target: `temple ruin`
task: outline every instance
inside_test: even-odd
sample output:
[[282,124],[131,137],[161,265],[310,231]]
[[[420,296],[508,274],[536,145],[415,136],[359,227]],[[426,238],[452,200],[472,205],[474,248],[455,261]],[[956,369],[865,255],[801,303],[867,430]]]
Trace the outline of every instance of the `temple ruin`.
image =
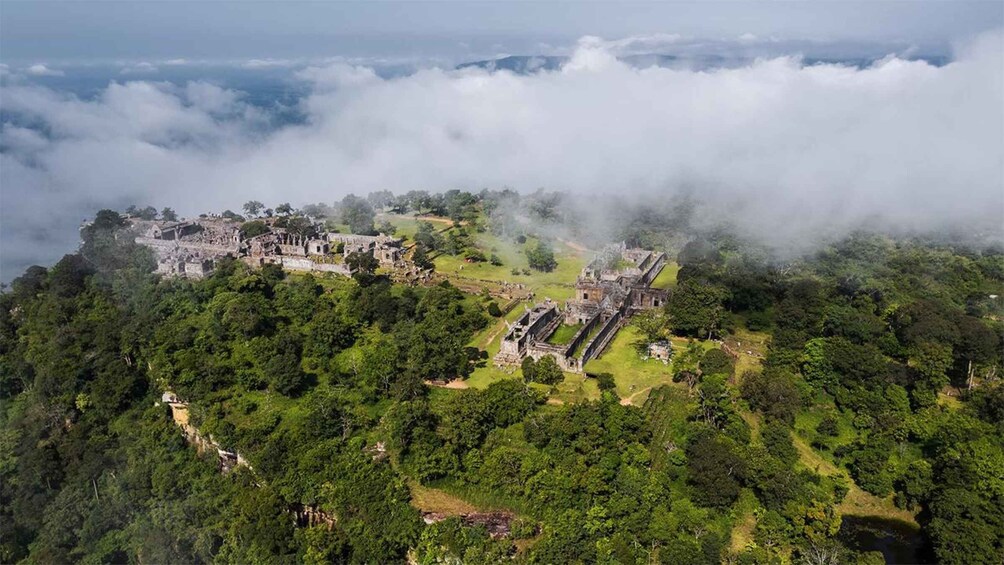
[[369,236],[323,231],[318,224],[313,225],[308,235],[293,233],[266,220],[271,231],[246,238],[241,231],[242,222],[222,217],[212,216],[183,221],[159,221],[128,218],[137,243],[153,249],[157,260],[157,273],[168,276],[202,278],[211,274],[218,260],[227,257],[241,260],[254,267],[275,263],[290,271],[327,272],[348,276],[353,273],[342,259],[353,253],[371,254],[383,268],[408,268],[401,240],[385,235]]
[[[650,287],[652,283],[666,265],[666,257],[664,253],[629,247],[623,243],[606,248],[582,271],[577,279],[575,297],[567,301],[563,309],[548,299],[525,311],[522,316],[509,326],[494,361],[499,367],[519,365],[526,356],[538,360],[546,355],[552,356],[563,371],[581,373],[586,363],[601,354],[617,332],[636,311],[664,306],[668,297],[667,290]],[[564,343],[549,343],[550,339],[562,324],[580,327],[570,340]]]

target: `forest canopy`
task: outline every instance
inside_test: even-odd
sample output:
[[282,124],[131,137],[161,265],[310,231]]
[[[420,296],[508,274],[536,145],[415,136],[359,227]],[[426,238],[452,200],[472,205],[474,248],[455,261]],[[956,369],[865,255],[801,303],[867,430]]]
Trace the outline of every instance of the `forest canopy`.
[[[565,376],[549,356],[525,364],[521,374],[462,391],[428,385],[462,381],[485,360],[471,339],[504,316],[497,303],[443,281],[426,287],[397,284],[374,268],[355,278],[317,277],[225,260],[204,280],[159,278],[149,251],[120,236],[125,226],[117,212],[103,210],[82,234],[82,247],[50,268],[31,267],[0,295],[0,562],[309,563],[343,562],[464,561],[679,563],[852,562],[876,558],[839,535],[849,496],[884,501],[891,513],[917,520],[924,545],[920,558],[945,563],[999,563],[1004,555],[1004,329],[1000,297],[1004,292],[1004,255],[995,251],[858,233],[798,261],[772,262],[730,236],[706,232],[675,248],[680,269],[667,305],[639,320],[640,334],[692,345],[674,352],[675,375],[637,407],[617,396],[618,373],[600,375],[595,399],[564,403],[547,402]],[[373,231],[373,208],[441,214],[515,240],[523,235],[503,207],[517,195],[456,193],[348,197],[330,212],[354,229]],[[428,488],[511,514],[510,535],[499,537],[458,517],[426,525],[415,497]],[[198,453],[181,432],[161,396],[168,390],[186,401],[191,425],[247,462],[221,474],[215,453]],[[725,348],[734,335],[765,335],[765,355],[750,367]],[[540,239],[527,252],[533,269],[554,270],[554,250]],[[450,243],[424,223],[415,238],[424,254]],[[556,200],[539,196],[523,204],[544,219],[557,215]],[[634,234],[637,241],[659,241],[666,227],[652,219]],[[294,517],[307,508],[332,520],[304,525]],[[256,219],[265,204],[250,201],[243,210]],[[249,234],[268,228],[253,218],[244,225]]]

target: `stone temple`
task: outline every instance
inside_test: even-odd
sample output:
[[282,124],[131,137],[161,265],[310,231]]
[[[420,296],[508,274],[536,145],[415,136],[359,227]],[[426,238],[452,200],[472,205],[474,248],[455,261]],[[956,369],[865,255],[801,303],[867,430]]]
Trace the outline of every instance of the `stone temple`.
[[[309,235],[295,234],[274,225],[275,218],[266,218],[264,223],[272,225],[269,232],[251,237],[244,237],[241,232],[241,222],[221,217],[211,216],[182,221],[159,221],[128,218],[137,243],[152,248],[157,258],[157,272],[163,275],[196,278],[205,277],[211,273],[217,260],[227,257],[241,260],[252,266],[258,267],[268,264],[277,264],[290,271],[328,272],[349,276],[352,270],[338,258],[354,253],[372,254],[383,267],[405,267],[403,241],[386,235],[368,236],[321,231],[319,224],[312,226]],[[335,255],[340,245],[342,253]]]
[[[584,268],[577,279],[575,298],[568,300],[563,308],[548,299],[527,310],[509,328],[502,340],[500,350],[493,360],[497,366],[516,366],[527,356],[538,359],[546,355],[552,356],[564,371],[581,373],[589,360],[599,355],[634,312],[641,310],[663,306],[668,298],[667,290],[651,288],[652,283],[666,265],[665,253],[626,247],[624,243],[604,249],[600,255]],[[564,343],[552,343],[548,341],[562,324],[579,327],[571,340]]]

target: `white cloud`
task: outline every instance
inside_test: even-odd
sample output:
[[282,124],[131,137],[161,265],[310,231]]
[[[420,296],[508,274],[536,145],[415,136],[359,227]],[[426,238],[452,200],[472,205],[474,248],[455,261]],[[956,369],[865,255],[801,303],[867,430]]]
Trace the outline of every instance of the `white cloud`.
[[284,59],[278,59],[267,58],[263,59],[251,59],[246,61],[241,64],[242,67],[248,69],[258,69],[290,66],[294,64],[292,61]]
[[26,71],[29,75],[36,76],[64,76],[64,72],[57,69],[52,69],[43,64],[39,63],[40,64],[35,64],[27,68]]
[[151,63],[147,62],[140,62],[133,65],[122,68],[120,74],[126,75],[133,74],[150,74],[157,73],[159,69]]
[[838,233],[864,224],[893,228],[970,226],[1004,219],[1004,114],[1000,36],[995,34],[960,51],[960,60],[943,67],[892,58],[866,69],[832,65],[801,66],[797,58],[762,59],[741,68],[698,71],[652,67],[638,70],[617,61],[602,40],[585,38],[564,70],[521,76],[506,72],[423,70],[405,78],[381,79],[369,69],[340,64],[306,69],[297,75],[313,89],[301,104],[306,123],[263,130],[265,118],[234,92],[201,82],[181,87],[149,82],[112,83],[99,97],[85,101],[39,87],[11,85],[4,88],[4,110],[45,125],[46,138],[5,127],[0,181],[4,205],[0,207],[4,263],[21,266],[31,258],[11,256],[18,243],[38,232],[41,217],[51,220],[49,255],[32,255],[35,261],[57,257],[76,242],[76,222],[99,207],[138,204],[173,207],[183,214],[237,207],[249,198],[270,202],[332,201],[348,193],[388,188],[394,190],[500,187],[561,189],[585,196],[595,193],[664,200],[685,191],[707,204],[706,210],[737,220],[739,229],[775,245],[808,244],[821,233]]

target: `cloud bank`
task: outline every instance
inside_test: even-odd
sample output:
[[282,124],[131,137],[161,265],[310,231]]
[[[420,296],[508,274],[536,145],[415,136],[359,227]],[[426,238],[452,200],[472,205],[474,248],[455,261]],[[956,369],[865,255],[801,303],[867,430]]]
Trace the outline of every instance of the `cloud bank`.
[[1004,214],[1004,75],[1001,33],[984,36],[959,50],[955,61],[942,67],[890,57],[866,69],[835,65],[803,65],[797,57],[763,58],[741,68],[700,71],[659,68],[637,69],[616,61],[610,42],[585,37],[562,70],[522,76],[506,72],[423,70],[402,78],[382,79],[370,69],[339,64],[305,69],[297,77],[311,86],[301,104],[306,123],[274,127],[268,113],[247,103],[242,94],[198,81],[183,86],[145,81],[110,84],[98,97],[87,101],[42,87],[14,83],[4,87],[0,164],[0,279],[9,280],[28,264],[50,262],[74,246],[78,222],[101,207],[121,207],[133,203],[173,207],[183,214],[237,207],[246,200],[300,203],[337,200],[345,193],[390,190],[508,187],[527,190],[543,187],[579,194],[612,193],[632,198],[669,199],[683,191],[736,222],[739,230],[780,247],[866,225],[904,229],[989,226],[999,230]]

